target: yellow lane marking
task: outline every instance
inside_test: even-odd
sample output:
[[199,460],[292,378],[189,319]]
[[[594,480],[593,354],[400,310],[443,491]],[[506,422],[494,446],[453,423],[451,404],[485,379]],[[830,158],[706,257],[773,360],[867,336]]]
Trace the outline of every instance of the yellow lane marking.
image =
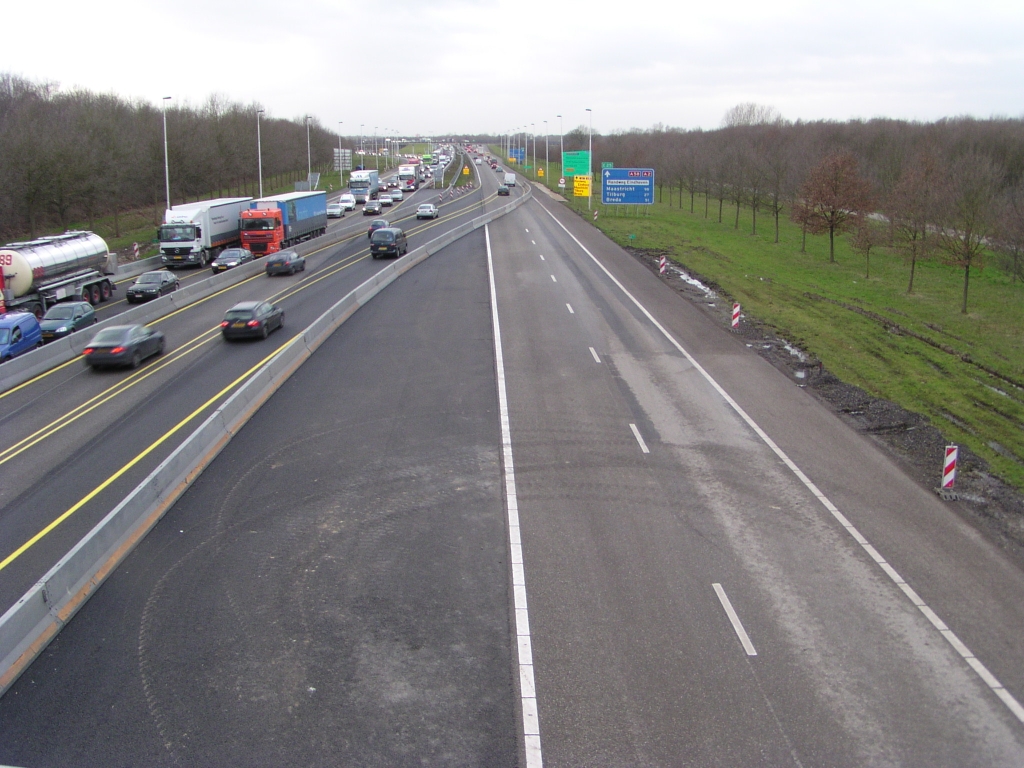
[[0,563],[0,572],[4,569],[67,519],[183,428],[219,399],[293,342],[297,335],[272,352],[255,365],[242,374],[197,408],[95,488],[33,536]]
[[119,381],[38,430],[0,452],[0,466],[85,415],[187,355],[215,338],[211,334],[205,340],[201,337],[219,330],[219,326],[209,330],[163,357],[158,362]]

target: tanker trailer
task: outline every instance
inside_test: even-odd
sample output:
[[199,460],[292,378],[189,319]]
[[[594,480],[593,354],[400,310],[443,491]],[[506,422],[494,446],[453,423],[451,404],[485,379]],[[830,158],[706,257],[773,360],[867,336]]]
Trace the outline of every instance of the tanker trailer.
[[103,272],[109,272],[110,255],[105,240],[92,232],[70,231],[60,235],[43,237],[33,241],[13,243],[0,247],[0,313],[8,311],[28,311],[40,318],[50,306],[60,301],[81,298],[95,305],[110,298],[117,285]]

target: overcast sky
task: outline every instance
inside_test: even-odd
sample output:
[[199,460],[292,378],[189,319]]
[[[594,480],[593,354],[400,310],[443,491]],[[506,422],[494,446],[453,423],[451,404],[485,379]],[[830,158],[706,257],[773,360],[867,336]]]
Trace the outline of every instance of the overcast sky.
[[656,125],[716,128],[729,106],[750,101],[774,106],[789,120],[887,117],[929,121],[952,115],[1024,117],[1024,2],[869,1],[857,3],[786,0],[563,2],[556,0],[362,0],[264,0],[84,1],[6,2],[0,72],[158,103],[164,95],[197,106],[213,93],[241,103],[259,102],[274,117],[316,116],[325,127],[349,135],[367,133],[438,136],[450,133],[499,133],[535,124],[535,132],[558,134],[560,113],[565,131],[588,121],[587,108],[593,109],[593,130],[606,133]]

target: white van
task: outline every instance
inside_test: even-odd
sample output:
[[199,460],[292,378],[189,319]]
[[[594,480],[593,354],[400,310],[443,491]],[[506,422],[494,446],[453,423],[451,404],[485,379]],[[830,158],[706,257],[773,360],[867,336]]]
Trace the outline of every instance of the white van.
[[504,183],[506,186],[513,187],[516,185],[516,177],[515,173],[507,172],[504,176]]

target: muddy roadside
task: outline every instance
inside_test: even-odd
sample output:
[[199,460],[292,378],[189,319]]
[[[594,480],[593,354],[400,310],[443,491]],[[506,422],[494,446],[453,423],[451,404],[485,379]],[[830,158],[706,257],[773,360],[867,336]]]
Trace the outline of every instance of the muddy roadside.
[[[909,411],[894,403],[872,396],[860,388],[841,381],[811,354],[778,335],[772,327],[742,312],[735,332],[745,340],[748,346],[827,406],[849,424],[878,443],[911,478],[930,491],[938,492],[945,447],[950,442],[924,416]],[[1024,495],[991,474],[987,462],[960,445],[955,498],[947,500],[962,517],[1024,565]],[[666,257],[666,273],[659,275],[661,251],[633,248],[625,249],[685,299],[725,326],[731,326],[733,301],[719,286]]]

